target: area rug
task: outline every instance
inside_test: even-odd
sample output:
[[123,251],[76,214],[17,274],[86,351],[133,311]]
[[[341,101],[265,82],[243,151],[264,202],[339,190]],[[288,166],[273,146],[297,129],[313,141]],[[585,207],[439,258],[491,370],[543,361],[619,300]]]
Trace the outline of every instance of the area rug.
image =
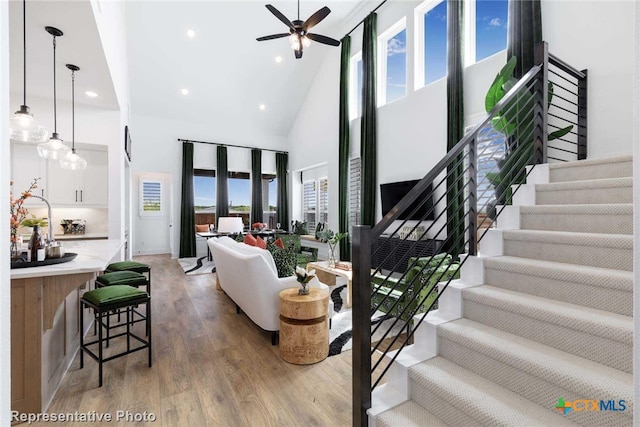
[[[346,285],[335,287],[331,293],[331,297],[334,303],[334,313],[331,322],[331,328],[329,332],[329,356],[333,356],[339,354],[352,348],[352,310],[345,307],[344,301],[346,301]],[[393,323],[396,319],[392,317],[385,319],[386,314],[377,310],[372,317],[372,330],[382,322],[382,324],[376,331],[372,337],[372,342],[374,343],[382,339],[385,331],[390,328]],[[391,331],[385,338],[392,338],[404,331],[406,324],[400,320],[393,327]]]
[[198,258],[199,257],[183,258],[178,259],[179,263],[187,275],[194,275],[215,273],[216,269],[214,261],[209,261],[206,256]]

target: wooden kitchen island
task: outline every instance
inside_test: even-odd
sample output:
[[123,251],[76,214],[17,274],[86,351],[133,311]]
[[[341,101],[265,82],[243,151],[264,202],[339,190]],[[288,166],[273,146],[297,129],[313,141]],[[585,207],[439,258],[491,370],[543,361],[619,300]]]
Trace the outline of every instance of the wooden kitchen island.
[[83,292],[89,290],[97,273],[104,270],[110,262],[120,260],[123,240],[110,240],[67,242],[63,245],[66,251],[79,254],[73,261],[54,265],[11,270],[11,409],[20,413],[38,413],[46,410],[74,357],[79,347],[79,300]]

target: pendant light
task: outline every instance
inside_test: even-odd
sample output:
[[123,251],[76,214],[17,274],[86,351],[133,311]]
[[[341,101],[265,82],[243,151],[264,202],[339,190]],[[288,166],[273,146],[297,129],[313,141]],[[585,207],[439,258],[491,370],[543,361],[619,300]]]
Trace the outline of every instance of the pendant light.
[[48,142],[39,144],[37,148],[40,157],[55,160],[63,158],[71,151],[68,146],[64,145],[57,132],[57,110],[56,87],[56,38],[63,35],[62,31],[54,27],[46,26],[45,30],[53,36],[53,58],[54,100],[54,132]]
[[26,104],[26,0],[23,0],[23,104],[10,120],[9,126],[10,130],[10,139],[25,142],[43,142],[47,140],[48,133],[45,128],[37,123],[30,112],[30,108]]
[[66,67],[71,70],[72,86],[72,146],[71,151],[64,157],[60,159],[60,165],[63,169],[74,170],[84,170],[87,166],[87,161],[78,155],[75,148],[75,72],[79,70],[80,68],[72,64],[66,64]]

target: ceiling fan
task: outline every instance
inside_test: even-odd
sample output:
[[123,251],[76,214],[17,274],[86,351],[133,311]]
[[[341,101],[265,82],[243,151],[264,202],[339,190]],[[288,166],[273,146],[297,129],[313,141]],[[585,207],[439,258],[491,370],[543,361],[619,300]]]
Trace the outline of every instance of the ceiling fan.
[[304,22],[300,20],[300,1],[298,0],[298,19],[291,21],[287,18],[271,4],[266,5],[267,9],[289,28],[289,32],[276,34],[257,38],[257,41],[265,41],[284,37],[288,37],[297,59],[301,58],[303,53],[303,48],[309,46],[312,40],[321,43],[333,46],[340,46],[340,41],[322,35],[309,33],[309,30],[323,20],[331,12],[329,8],[325,6],[317,11]]

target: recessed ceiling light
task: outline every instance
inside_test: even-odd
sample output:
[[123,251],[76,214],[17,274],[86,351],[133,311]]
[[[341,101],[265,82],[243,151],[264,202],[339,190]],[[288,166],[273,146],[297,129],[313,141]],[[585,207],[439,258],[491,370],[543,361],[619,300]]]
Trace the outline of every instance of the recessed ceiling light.
[[276,56],[275,61],[277,63],[281,63],[282,61],[282,57],[280,56]]
[[189,95],[189,89],[184,89],[180,90],[180,93],[184,95]]
[[259,107],[260,110],[264,110],[266,109],[266,105],[264,104],[260,104]]
[[95,92],[91,91],[86,91],[84,92],[86,96],[94,98],[98,96],[99,95]]
[[191,29],[188,29],[186,33],[189,38],[194,38],[195,36],[195,31]]

